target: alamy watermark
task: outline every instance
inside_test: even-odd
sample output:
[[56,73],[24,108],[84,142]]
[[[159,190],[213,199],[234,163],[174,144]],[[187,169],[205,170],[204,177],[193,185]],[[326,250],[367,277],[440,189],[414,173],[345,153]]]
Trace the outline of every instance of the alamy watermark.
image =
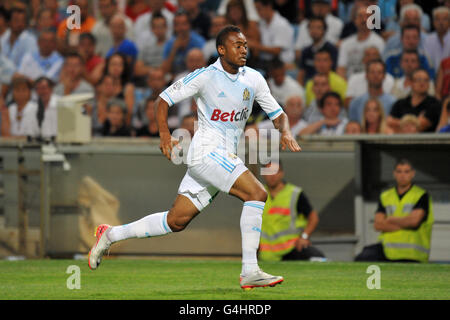
[[66,20],[66,25],[69,30],[80,29],[81,29],[81,10],[79,6],[75,5],[71,5],[67,7],[66,12],[69,16]]
[[75,265],[71,265],[66,269],[66,273],[71,275],[67,278],[66,283],[66,285],[67,289],[71,290],[76,289],[81,289],[81,271],[79,266]]
[[366,271],[367,274],[371,274],[368,278],[366,282],[366,285],[369,290],[377,289],[381,289],[381,270],[379,266],[377,265],[369,265]]

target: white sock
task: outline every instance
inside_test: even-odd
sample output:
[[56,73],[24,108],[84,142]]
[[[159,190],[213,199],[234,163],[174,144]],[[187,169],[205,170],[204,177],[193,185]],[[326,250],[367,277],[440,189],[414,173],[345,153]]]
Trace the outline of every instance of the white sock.
[[115,242],[127,239],[134,238],[142,238],[158,236],[164,235],[172,232],[170,228],[167,223],[167,215],[168,211],[152,214],[134,222],[124,225],[112,227],[111,231],[108,233],[108,237],[111,242]]
[[259,269],[257,258],[257,250],[259,246],[260,236],[262,221],[262,215],[264,208],[265,202],[257,201],[248,201],[244,203],[240,221],[240,225],[242,238],[242,270],[241,275],[244,275]]

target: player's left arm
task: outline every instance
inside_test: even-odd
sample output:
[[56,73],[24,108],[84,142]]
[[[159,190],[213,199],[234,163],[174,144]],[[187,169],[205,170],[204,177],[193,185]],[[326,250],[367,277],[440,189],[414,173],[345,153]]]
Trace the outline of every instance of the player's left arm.
[[280,143],[282,147],[282,151],[286,149],[286,146],[290,150],[294,152],[298,152],[302,150],[301,149],[294,137],[292,135],[289,124],[287,115],[283,112],[276,118],[272,120],[275,128],[281,133]]

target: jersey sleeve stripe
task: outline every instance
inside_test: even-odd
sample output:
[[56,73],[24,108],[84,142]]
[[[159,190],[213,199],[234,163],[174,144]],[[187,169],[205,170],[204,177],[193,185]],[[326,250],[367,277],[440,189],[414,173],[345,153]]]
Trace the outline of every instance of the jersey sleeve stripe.
[[[170,96],[164,91],[161,93],[164,94],[170,101],[171,105],[175,104],[174,103]],[[166,100],[165,98],[164,100]],[[167,100],[166,102],[168,102]]]
[[272,119],[274,116],[283,111],[282,110],[281,108],[278,109],[272,112],[268,113],[268,117]]
[[207,69],[204,68],[202,69],[200,69],[195,75],[191,76],[188,78],[186,77],[183,81],[184,84],[187,84],[192,80],[202,73]]

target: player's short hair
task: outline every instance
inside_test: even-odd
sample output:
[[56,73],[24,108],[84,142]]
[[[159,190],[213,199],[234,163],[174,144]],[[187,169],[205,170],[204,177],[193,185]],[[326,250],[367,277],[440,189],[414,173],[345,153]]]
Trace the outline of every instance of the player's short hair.
[[227,38],[230,33],[241,33],[241,29],[238,27],[234,25],[227,25],[219,32],[216,38],[216,48],[218,51],[219,46],[224,46]]
[[409,160],[405,158],[402,158],[398,160],[397,161],[394,166],[394,170],[400,165],[409,165],[414,171],[414,168],[412,164]]

